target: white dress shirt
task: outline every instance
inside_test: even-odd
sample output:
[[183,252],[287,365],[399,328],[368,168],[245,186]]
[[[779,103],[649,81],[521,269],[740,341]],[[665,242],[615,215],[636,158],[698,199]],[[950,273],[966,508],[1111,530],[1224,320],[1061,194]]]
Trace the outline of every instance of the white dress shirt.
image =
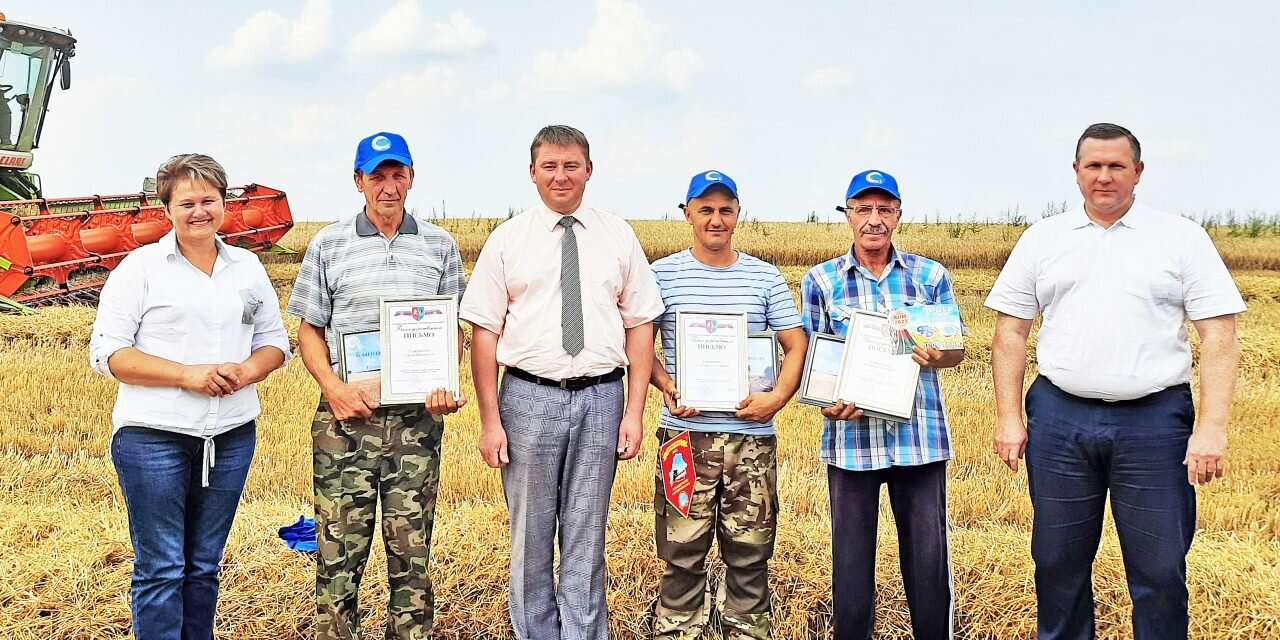
[[[183,257],[177,246],[176,235],[172,231],[156,242],[133,251],[113,270],[103,289],[89,345],[91,366],[110,377],[108,358],[121,348],[134,347],[147,354],[183,364],[217,364],[243,361],[259,347],[274,346],[290,357],[290,342],[281,318],[278,299],[261,261],[251,252],[216,240],[218,252],[211,275],[206,275]],[[219,399],[175,387],[153,387],[120,383],[112,415],[114,431],[124,426],[148,427],[211,440],[215,436],[255,419],[260,413],[260,403],[254,384]]]
[[562,348],[561,321],[561,244],[565,229],[558,224],[562,216],[541,204],[499,225],[489,236],[477,260],[459,309],[460,318],[499,335],[496,360],[503,365],[516,367],[539,376],[557,380],[575,377],[601,375],[628,364],[625,348],[625,330],[652,321],[663,313],[664,307],[653,272],[632,228],[622,219],[582,204],[576,212],[574,229],[578,252],[585,338],[583,351],[572,357]]
[[1036,353],[1039,372],[1060,388],[1076,396],[1114,401],[1138,398],[1191,380],[1191,356],[1186,321],[1242,313],[1246,308],[1237,288],[1207,233],[1196,222],[1135,203],[1127,213],[1108,229],[1089,219],[1082,206],[1035,223],[1020,238],[986,300],[986,307],[1028,321],[1043,311],[1043,323],[1037,335]]

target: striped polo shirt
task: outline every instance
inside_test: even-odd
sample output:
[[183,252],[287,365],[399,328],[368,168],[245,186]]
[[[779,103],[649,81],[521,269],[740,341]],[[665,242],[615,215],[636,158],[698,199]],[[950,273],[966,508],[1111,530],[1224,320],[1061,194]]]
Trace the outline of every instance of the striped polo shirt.
[[[781,331],[803,326],[788,285],[777,267],[739,250],[738,260],[729,267],[713,267],[701,263],[687,249],[656,261],[652,265],[666,309],[659,319],[666,371],[675,377],[675,319],[677,311],[716,310],[743,312],[747,314],[749,332]],[[773,435],[774,422],[761,423],[744,420],[729,412],[704,412],[685,420],[671,415],[663,403],[660,426],[671,429],[710,432],[731,432],[752,435]]]
[[342,332],[375,329],[379,328],[379,303],[381,298],[451,295],[462,296],[465,286],[465,277],[458,245],[449,233],[437,225],[417,220],[406,211],[396,234],[389,239],[381,235],[363,211],[351,219],[337,222],[321,229],[308,246],[285,311],[317,327],[325,327],[331,362],[336,368],[338,360],[338,337]]

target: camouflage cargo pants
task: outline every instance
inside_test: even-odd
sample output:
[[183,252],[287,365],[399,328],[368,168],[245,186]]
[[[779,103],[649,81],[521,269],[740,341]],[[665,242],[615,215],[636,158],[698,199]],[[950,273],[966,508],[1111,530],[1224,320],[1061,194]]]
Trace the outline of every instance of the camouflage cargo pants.
[[335,420],[326,401],[322,400],[312,421],[313,462],[318,555],[316,589],[318,639],[360,639],[358,590],[371,548],[378,502],[382,504],[382,531],[387,559],[390,593],[385,638],[390,639],[430,638],[433,625],[434,599],[428,571],[429,553],[440,473],[440,451],[444,421],[434,418],[420,405],[380,406],[369,419],[343,421]]
[[[771,638],[771,618],[768,582],[768,562],[773,553],[777,518],[776,437],[728,433],[690,432],[696,479],[688,518],[683,516],[665,500],[659,464],[655,474],[655,535],[658,555],[665,563],[654,620],[655,638],[697,639],[706,623],[711,606],[708,596],[706,558],[714,539],[718,539],[726,574],[716,601],[719,607],[724,638]],[[661,428],[658,435],[662,443],[679,432]]]

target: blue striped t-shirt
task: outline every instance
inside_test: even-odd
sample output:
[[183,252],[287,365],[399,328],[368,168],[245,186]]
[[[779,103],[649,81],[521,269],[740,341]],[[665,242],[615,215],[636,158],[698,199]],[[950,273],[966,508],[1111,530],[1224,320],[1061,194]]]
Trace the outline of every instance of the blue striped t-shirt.
[[[678,310],[721,310],[747,313],[749,333],[779,331],[803,326],[788,285],[777,267],[739,250],[738,260],[729,267],[711,267],[700,262],[688,249],[655,261],[652,265],[666,310],[659,319],[666,371],[675,377],[675,317]],[[682,419],[671,415],[663,403],[660,425],[665,428],[709,432],[731,432],[752,435],[772,435],[774,431],[773,421],[762,423],[743,420],[728,412],[703,412],[691,418]]]

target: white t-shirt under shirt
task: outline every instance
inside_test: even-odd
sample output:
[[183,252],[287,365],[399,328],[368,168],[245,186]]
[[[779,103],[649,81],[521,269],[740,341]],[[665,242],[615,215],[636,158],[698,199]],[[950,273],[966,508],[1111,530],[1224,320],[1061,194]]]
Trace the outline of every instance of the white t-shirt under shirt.
[[1089,219],[1082,206],[1032,225],[1020,238],[986,300],[986,307],[1024,320],[1043,312],[1043,323],[1037,335],[1036,355],[1040,373],[1065,391],[1077,396],[1112,401],[1135,399],[1191,380],[1191,356],[1186,322],[1240,313],[1247,309],[1236,286],[1207,233],[1195,222],[1135,203],[1127,213],[1108,229]]
[[[700,262],[688,249],[655,261],[652,266],[666,309],[659,319],[665,366],[668,373],[675,377],[675,317],[678,310],[721,310],[747,313],[749,333],[780,331],[801,326],[801,321],[789,287],[779,270],[773,265],[738,250],[737,262],[727,267],[711,267]],[[663,403],[660,426],[671,429],[710,432],[729,432],[753,435],[772,435],[774,431],[773,421],[761,423],[744,420],[729,412],[703,412],[691,418],[683,419],[671,415]]]

